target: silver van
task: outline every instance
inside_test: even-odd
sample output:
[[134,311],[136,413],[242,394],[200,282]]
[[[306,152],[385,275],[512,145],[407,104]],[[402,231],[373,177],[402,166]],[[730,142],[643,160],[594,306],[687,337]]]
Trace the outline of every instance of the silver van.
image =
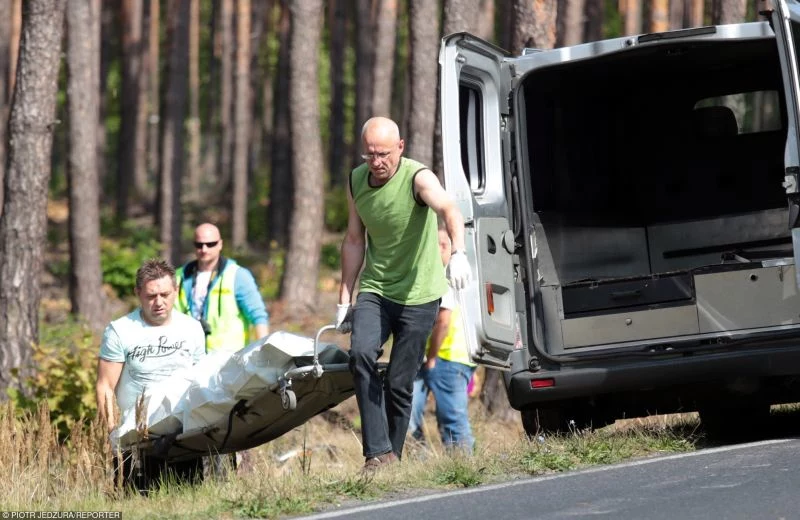
[[768,415],[772,403],[800,402],[800,274],[796,269],[800,252],[800,83],[797,54],[800,41],[800,2],[776,0],[773,11],[762,12],[763,22],[697,28],[612,39],[552,50],[527,49],[518,57],[466,33],[443,38],[440,54],[441,96],[445,182],[467,222],[467,251],[479,280],[462,296],[477,338],[472,353],[476,362],[504,369],[508,397],[528,433],[607,424],[618,418],[696,410],[709,431],[756,423]]

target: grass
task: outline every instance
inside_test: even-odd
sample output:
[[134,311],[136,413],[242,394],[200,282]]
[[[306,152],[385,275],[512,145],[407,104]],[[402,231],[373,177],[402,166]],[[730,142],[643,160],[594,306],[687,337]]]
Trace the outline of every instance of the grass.
[[[697,421],[695,416],[672,416],[655,420],[623,421],[601,430],[527,439],[517,420],[502,424],[483,416],[479,403],[472,403],[471,413],[478,448],[472,456],[445,452],[434,436],[426,447],[408,444],[403,461],[373,475],[362,475],[360,437],[351,424],[318,416],[301,427],[249,453],[252,468],[248,473],[230,475],[226,480],[208,480],[197,486],[166,485],[147,497],[116,492],[112,482],[111,454],[101,428],[91,422],[76,425],[66,443],[59,443],[49,420],[49,412],[44,405],[38,413],[21,415],[8,403],[0,411],[0,497],[0,510],[122,510],[124,518],[284,518],[381,498],[477,486],[527,476],[560,472],[659,454],[694,450],[701,438],[693,434]],[[341,413],[348,416],[356,410],[353,398],[339,405]],[[433,416],[425,416],[432,426]]]
[[[427,447],[407,444],[403,461],[373,475],[363,475],[358,412],[352,397],[331,411],[265,445],[249,451],[251,469],[223,480],[208,480],[197,486],[168,484],[146,497],[118,492],[113,483],[112,454],[106,440],[105,428],[88,419],[72,423],[65,442],[53,426],[51,413],[44,400],[38,410],[22,411],[9,402],[0,406],[0,511],[121,511],[126,520],[141,518],[283,518],[391,497],[471,487],[522,477],[570,470],[670,452],[692,451],[704,441],[695,432],[698,422],[695,414],[664,416],[642,420],[621,421],[600,431],[527,439],[518,420],[500,421],[489,415],[476,400],[469,405],[477,449],[471,457],[445,452],[438,440],[432,414],[426,414]],[[330,319],[337,300],[338,272],[330,266],[323,266],[320,278],[319,309],[310,317],[301,319],[288,313],[279,302],[271,301],[277,294],[283,255],[274,253],[266,264],[253,261],[251,267],[270,306],[272,328],[310,335]],[[49,301],[62,303],[51,314],[63,313],[68,306],[63,288],[55,287]],[[323,340],[346,344],[344,337],[333,335]]]

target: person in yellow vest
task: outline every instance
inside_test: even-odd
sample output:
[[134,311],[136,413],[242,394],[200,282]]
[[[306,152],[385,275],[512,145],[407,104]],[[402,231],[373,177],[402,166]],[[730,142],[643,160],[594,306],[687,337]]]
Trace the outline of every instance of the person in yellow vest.
[[[425,344],[437,315],[440,298],[446,293],[448,281],[458,288],[466,286],[472,275],[464,248],[464,223],[460,211],[432,171],[420,163],[403,156],[404,142],[394,121],[384,117],[372,117],[362,127],[363,164],[355,168],[349,176],[348,203],[348,224],[341,251],[342,274],[335,323],[340,333],[352,330],[349,367],[353,377],[355,394],[361,418],[364,471],[372,471],[401,457],[409,422],[414,379],[423,359]],[[442,268],[437,243],[437,216],[444,222],[454,248],[446,275]],[[378,372],[378,360],[391,333],[393,339],[389,361],[385,374]],[[357,298],[354,291],[357,279],[359,283]]]
[[[180,267],[176,273],[179,285],[175,308],[180,312],[191,315],[200,322],[205,333],[205,347],[207,353],[222,351],[232,353],[242,349],[250,342],[267,336],[269,332],[269,315],[254,278],[249,270],[237,264],[235,260],[221,256],[223,243],[219,229],[214,224],[204,223],[195,228],[194,236],[195,260]],[[206,460],[211,473],[221,477],[226,473],[226,463],[235,468],[239,465],[247,466],[249,457],[245,451],[228,457],[215,455]]]
[[[459,448],[470,454],[474,447],[474,440],[468,414],[468,386],[477,365],[471,362],[461,319],[460,310],[451,288],[442,299],[434,327],[427,344],[426,359],[415,380],[409,431],[413,438],[424,443],[423,417],[428,395],[433,392],[436,405],[436,419],[443,445],[447,448]],[[439,230],[439,245],[443,263],[447,265],[450,255],[450,241],[446,232]]]
[[269,315],[254,278],[249,270],[237,264],[235,260],[221,256],[223,244],[219,229],[214,224],[204,223],[195,228],[194,243],[196,260],[189,262],[178,269],[176,274],[179,284],[176,309],[199,320],[206,334],[206,353],[217,351],[236,352],[252,341],[267,336]]

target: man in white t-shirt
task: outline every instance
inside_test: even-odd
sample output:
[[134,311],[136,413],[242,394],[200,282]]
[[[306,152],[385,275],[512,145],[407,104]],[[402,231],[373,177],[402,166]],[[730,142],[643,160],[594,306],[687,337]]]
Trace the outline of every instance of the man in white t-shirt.
[[[168,262],[158,259],[147,261],[137,270],[135,292],[141,307],[110,323],[105,330],[99,355],[96,392],[99,417],[106,422],[109,431],[115,427],[114,399],[122,412],[135,406],[137,398],[148,385],[166,378],[178,370],[194,365],[205,353],[205,335],[199,322],[188,316],[173,310],[177,289],[175,270]],[[151,486],[167,470],[172,471],[177,477],[198,478],[196,464],[169,465],[162,460],[145,457],[142,462],[146,469],[139,477],[145,477],[131,483],[140,490]],[[130,472],[125,467],[126,481]]]

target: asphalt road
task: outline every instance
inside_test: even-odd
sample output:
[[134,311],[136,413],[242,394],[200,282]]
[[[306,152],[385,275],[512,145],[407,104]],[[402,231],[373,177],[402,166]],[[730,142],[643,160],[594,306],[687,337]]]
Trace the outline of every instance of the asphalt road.
[[612,518],[646,520],[707,519],[721,520],[800,519],[800,439],[775,439],[766,441],[722,447],[619,464],[445,493],[440,493],[332,511],[308,517],[316,519],[345,517],[349,520],[368,519],[392,520],[397,519],[480,519],[484,520]]

